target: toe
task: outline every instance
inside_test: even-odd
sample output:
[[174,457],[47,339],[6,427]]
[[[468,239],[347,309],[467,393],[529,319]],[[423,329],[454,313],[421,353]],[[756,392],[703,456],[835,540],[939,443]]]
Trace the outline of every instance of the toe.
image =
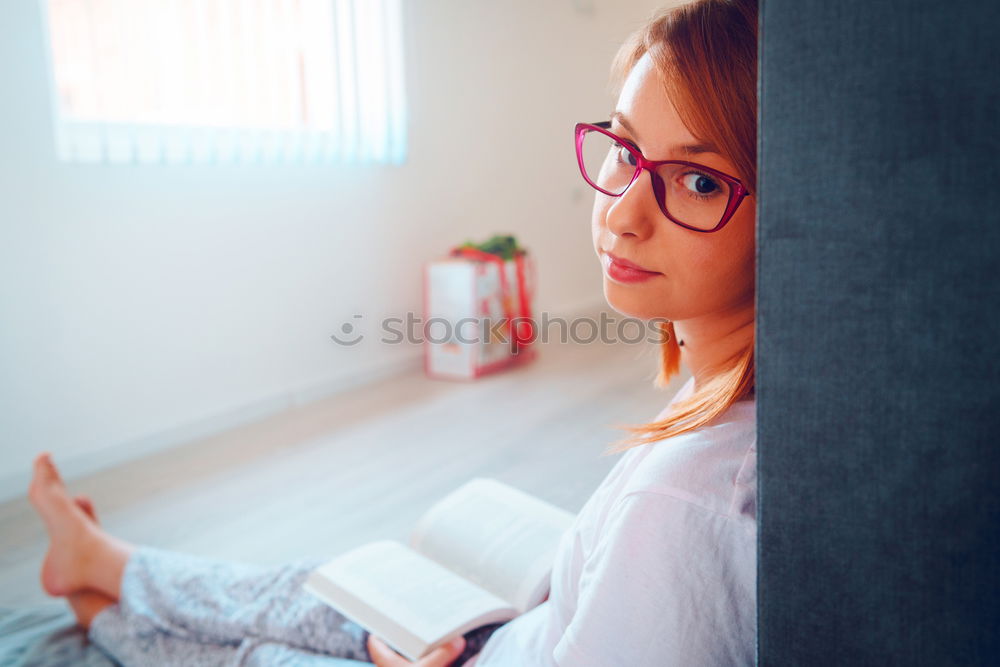
[[51,477],[53,468],[51,459],[51,455],[47,452],[42,452],[36,456],[33,466],[34,474],[35,479],[39,481],[46,481]]
[[51,455],[45,452],[35,458],[34,474],[28,488],[28,498],[44,518],[50,518],[54,511],[63,511],[67,503],[72,507],[73,503],[67,496],[64,483],[57,470],[51,460]]
[[88,517],[96,522],[97,520],[96,512],[92,500],[86,495],[79,495],[74,500],[77,505]]
[[45,481],[61,482],[62,480],[49,452],[44,452],[36,458],[36,469]]

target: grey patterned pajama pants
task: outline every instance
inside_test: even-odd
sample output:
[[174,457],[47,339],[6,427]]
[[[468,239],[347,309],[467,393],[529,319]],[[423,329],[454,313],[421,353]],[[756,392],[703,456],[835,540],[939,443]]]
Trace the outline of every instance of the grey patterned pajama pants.
[[[369,632],[301,588],[308,572],[325,561],[305,559],[274,567],[220,561],[142,546],[133,553],[124,569],[119,602],[102,610],[92,621],[88,634],[89,639],[125,667],[154,665],[227,666],[364,667],[372,663],[366,645]],[[457,666],[476,653],[500,624],[491,624],[466,633],[467,647],[453,664]]]

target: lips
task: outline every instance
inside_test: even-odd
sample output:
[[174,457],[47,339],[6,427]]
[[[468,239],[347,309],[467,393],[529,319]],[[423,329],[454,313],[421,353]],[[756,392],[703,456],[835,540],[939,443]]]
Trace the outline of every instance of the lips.
[[638,271],[642,271],[654,274],[660,273],[661,272],[652,271],[644,267],[612,254],[612,253],[605,251],[605,253],[612,261],[620,266]]

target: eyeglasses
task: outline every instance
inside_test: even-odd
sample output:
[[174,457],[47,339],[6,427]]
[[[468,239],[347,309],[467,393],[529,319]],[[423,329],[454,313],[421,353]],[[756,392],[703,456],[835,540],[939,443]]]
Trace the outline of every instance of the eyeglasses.
[[652,161],[645,158],[634,145],[609,131],[611,122],[606,121],[592,124],[578,123],[575,127],[575,140],[578,163],[584,179],[597,190],[609,196],[621,197],[644,169],[649,171],[655,196],[661,211],[668,219],[685,228],[700,232],[714,232],[720,230],[730,219],[749,191],[737,178],[700,164],[677,160]]

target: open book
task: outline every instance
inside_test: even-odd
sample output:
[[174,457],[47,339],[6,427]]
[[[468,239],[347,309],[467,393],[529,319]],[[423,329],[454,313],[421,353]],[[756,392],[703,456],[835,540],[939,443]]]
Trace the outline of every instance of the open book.
[[474,478],[437,502],[420,517],[411,534],[409,546],[393,540],[375,541],[349,551],[311,572],[303,587],[378,637],[410,660],[416,660],[443,644],[481,625],[508,621],[540,604],[548,593],[552,565],[559,542],[576,516],[529,494],[489,478]]

